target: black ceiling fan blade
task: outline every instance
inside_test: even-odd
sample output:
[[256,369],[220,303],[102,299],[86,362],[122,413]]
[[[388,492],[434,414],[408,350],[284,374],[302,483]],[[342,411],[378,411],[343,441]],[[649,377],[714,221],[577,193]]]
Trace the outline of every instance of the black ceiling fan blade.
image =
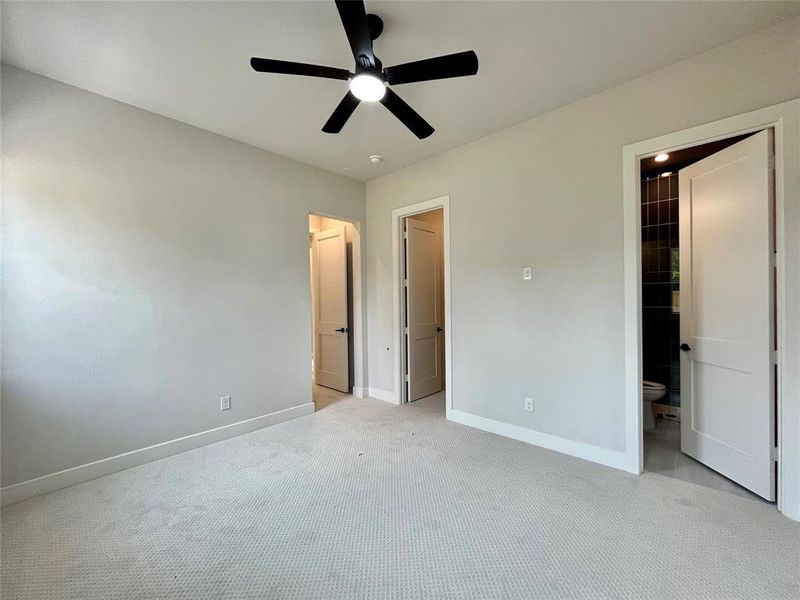
[[350,72],[345,69],[287,61],[253,57],[250,61],[251,67],[256,71],[260,72],[275,73],[306,76],[335,79],[340,80],[348,80],[350,76]]
[[387,87],[384,97],[379,101],[420,139],[428,138],[435,131],[433,127],[429,124],[412,108],[394,92]]
[[348,91],[325,124],[322,128],[323,132],[331,134],[339,133],[361,101]]
[[384,74],[388,83],[394,85],[441,79],[475,75],[478,70],[478,57],[474,51],[467,51],[458,53],[426,59],[389,67],[384,70]]
[[375,67],[375,62],[372,40],[369,33],[369,25],[363,0],[336,0],[336,6],[357,65]]

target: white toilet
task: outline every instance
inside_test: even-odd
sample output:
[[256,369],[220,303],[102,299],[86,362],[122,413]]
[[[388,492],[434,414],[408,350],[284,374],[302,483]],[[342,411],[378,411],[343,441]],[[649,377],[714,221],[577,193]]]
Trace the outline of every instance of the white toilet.
[[666,392],[665,385],[649,381],[643,380],[642,387],[643,409],[643,426],[644,430],[651,430],[655,428],[655,419],[652,406],[652,402],[659,400],[665,396]]

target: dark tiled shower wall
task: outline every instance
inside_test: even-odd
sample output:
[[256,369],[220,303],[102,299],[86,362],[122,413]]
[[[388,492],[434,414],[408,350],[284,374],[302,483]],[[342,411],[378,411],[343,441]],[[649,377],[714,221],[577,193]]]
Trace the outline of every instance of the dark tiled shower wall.
[[680,406],[679,331],[679,317],[677,306],[673,307],[673,293],[679,291],[678,250],[678,173],[666,177],[654,176],[641,182],[642,245],[643,363],[644,379],[665,384],[669,392],[662,402]]

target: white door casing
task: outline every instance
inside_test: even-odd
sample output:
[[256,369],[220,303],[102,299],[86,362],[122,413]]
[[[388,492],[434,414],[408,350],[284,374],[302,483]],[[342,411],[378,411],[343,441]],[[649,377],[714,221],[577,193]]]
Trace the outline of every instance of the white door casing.
[[443,341],[440,303],[442,283],[440,273],[441,232],[431,224],[411,218],[406,218],[406,292],[407,344],[408,402],[442,391],[442,358],[441,345]]
[[771,130],[765,130],[679,171],[680,220],[681,392],[681,449],[685,453],[770,501],[776,493],[773,448],[775,444],[775,376],[771,352],[775,349],[774,292],[774,271],[770,259],[774,249],[774,194],[771,165],[772,147]]
[[313,241],[314,270],[316,299],[314,321],[314,363],[316,384],[349,393],[349,368],[346,239],[345,227],[341,226],[315,233]]

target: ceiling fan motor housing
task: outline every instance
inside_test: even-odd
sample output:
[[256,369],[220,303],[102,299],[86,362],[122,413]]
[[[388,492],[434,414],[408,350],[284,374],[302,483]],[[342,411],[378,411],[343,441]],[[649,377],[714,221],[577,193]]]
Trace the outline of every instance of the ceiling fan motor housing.
[[[363,72],[368,72],[384,80],[382,63],[378,57],[374,54],[370,57],[362,54],[358,58],[356,65],[356,74]],[[369,36],[372,42],[381,35],[384,26],[383,21],[380,17],[374,14],[366,14],[367,19]]]
[[355,74],[367,72],[378,77],[382,80],[385,80],[383,73],[382,63],[377,56],[373,55],[372,59],[374,62],[374,67],[371,63],[370,58],[363,55],[361,55],[356,63]]

